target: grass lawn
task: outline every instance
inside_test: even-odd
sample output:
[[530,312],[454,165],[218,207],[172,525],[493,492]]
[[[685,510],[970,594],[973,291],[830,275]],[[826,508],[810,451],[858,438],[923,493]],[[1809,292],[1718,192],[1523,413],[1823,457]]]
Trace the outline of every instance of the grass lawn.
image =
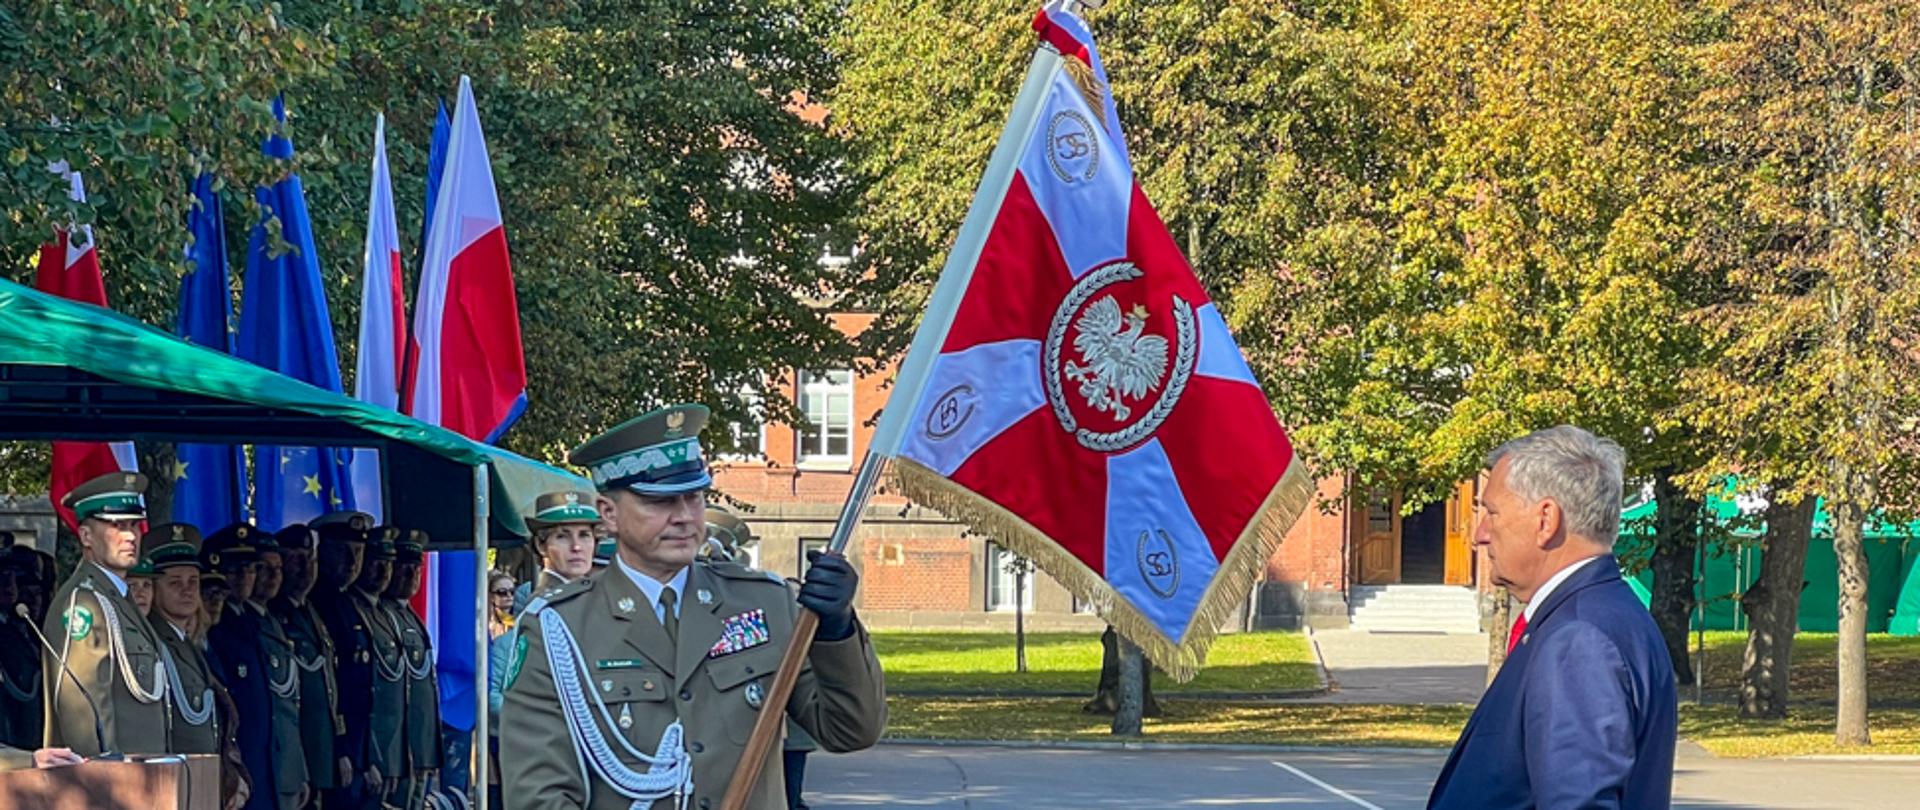
[[[1029,672],[1015,673],[1015,639],[1011,633],[973,632],[875,631],[873,637],[891,693],[948,692],[995,695],[1043,692],[1081,694],[1091,697],[1097,686],[1102,653],[1098,633],[1028,633],[1026,642]],[[1269,693],[1319,689],[1318,666],[1305,635],[1285,632],[1234,633],[1220,637],[1209,651],[1207,667],[1190,683],[1180,685],[1167,676],[1154,678],[1155,696],[1213,692]]]
[[[1462,706],[1419,706],[1286,704],[1180,699],[1161,701],[1166,715],[1144,720],[1144,740],[1155,742],[1191,742],[1251,744],[1446,748],[1454,742],[1472,709]],[[1058,741],[1112,741],[1109,717],[1083,713],[1079,698],[1022,699],[890,697],[888,734],[890,738]]]
[[1802,705],[1793,710],[1790,717],[1782,721],[1744,720],[1738,717],[1736,706],[1703,706],[1684,705],[1681,712],[1680,735],[1697,743],[1719,757],[1760,757],[1838,754],[1920,754],[1920,709],[1877,709],[1869,712],[1869,726],[1874,745],[1866,748],[1842,748],[1833,744],[1834,714],[1831,708]]
[[[1887,701],[1920,702],[1920,637],[1894,637],[1883,633],[1868,636],[1868,690],[1870,702]],[[1831,702],[1836,694],[1835,635],[1831,633],[1803,633],[1796,634],[1792,657],[1791,694],[1795,701]],[[1714,631],[1706,633],[1705,687],[1712,696],[1730,699],[1738,696],[1746,639],[1745,631]],[[1683,696],[1691,696],[1691,683],[1682,686]]]

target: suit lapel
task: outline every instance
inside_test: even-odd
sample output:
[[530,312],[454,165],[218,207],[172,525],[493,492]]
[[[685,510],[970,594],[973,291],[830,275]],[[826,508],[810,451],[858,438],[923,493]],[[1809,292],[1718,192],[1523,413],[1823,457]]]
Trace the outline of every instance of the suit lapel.
[[619,630],[622,641],[669,674],[675,672],[673,646],[654,614],[651,603],[622,570],[610,569],[598,579],[606,587],[602,588],[603,609],[620,623]]
[[[706,659],[706,654],[721,634],[725,614],[721,612],[726,604],[726,592],[718,578],[710,575],[702,566],[694,565],[689,570],[686,587],[689,593],[681,599],[678,660],[678,685],[682,685]],[[713,597],[703,602],[698,596],[704,592]]]

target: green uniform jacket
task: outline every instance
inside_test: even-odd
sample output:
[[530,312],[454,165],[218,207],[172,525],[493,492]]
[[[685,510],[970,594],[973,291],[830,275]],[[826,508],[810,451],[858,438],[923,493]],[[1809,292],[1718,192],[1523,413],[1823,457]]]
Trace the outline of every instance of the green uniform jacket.
[[[106,572],[95,564],[84,560],[56,593],[43,631],[60,650],[67,665],[92,695],[107,746],[117,752],[131,754],[169,753],[169,716],[166,704],[167,676],[161,657],[160,638],[133,602],[118,590]],[[48,657],[43,666],[47,710],[46,746],[69,748],[85,758],[99,755],[92,710],[87,699],[61,672],[59,663]]]
[[267,659],[269,692],[273,707],[272,731],[274,747],[273,756],[280,810],[300,810],[296,803],[309,778],[300,727],[300,694],[299,671],[295,660],[293,644],[277,615],[259,606],[250,604],[246,606],[255,614],[263,634],[262,649]]
[[396,806],[412,810],[424,805],[420,772],[441,768],[439,702],[433,652],[425,626],[405,602],[389,598],[381,601],[398,627],[406,670],[406,707],[402,735],[404,754],[407,767],[405,777],[389,800]]
[[317,790],[335,788],[336,758],[333,745],[335,736],[345,732],[344,719],[337,714],[338,691],[333,668],[333,644],[323,622],[309,601],[296,605],[283,598],[272,603],[273,612],[293,647],[294,661],[299,670],[298,728],[306,774],[311,785]]
[[170,742],[173,753],[194,754],[216,754],[221,752],[218,698],[214,693],[218,686],[203,650],[191,640],[185,637],[163,618],[156,616],[150,620],[158,629],[169,670],[169,702],[172,708]]
[[[614,737],[622,737],[636,749],[651,755],[668,725],[679,718],[693,765],[694,792],[687,806],[707,810],[720,805],[800,610],[783,583],[735,564],[699,561],[690,570],[680,611],[678,645],[671,643],[645,595],[619,568],[543,596],[555,614],[565,621],[585,663],[581,687],[596,692],[617,724],[608,726],[594,710],[591,718],[626,767],[646,771]],[[592,772],[582,773],[549,660],[540,611],[530,609],[519,627],[502,712],[500,761],[507,805],[515,810],[626,810],[631,804]],[[831,752],[869,748],[885,730],[886,712],[881,667],[863,627],[841,641],[815,643],[785,711]],[[781,756],[777,745],[770,748],[760,783],[747,806],[755,810],[785,810]],[[761,610],[767,632],[765,641],[711,657],[729,619],[748,619]],[[655,810],[674,807],[670,796],[653,804]]]
[[400,645],[399,631],[394,618],[378,599],[371,598],[356,588],[350,595],[367,629],[371,640],[372,680],[371,711],[368,724],[367,757],[369,766],[377,767],[389,786],[406,775],[402,732],[404,723],[406,694],[404,653]]

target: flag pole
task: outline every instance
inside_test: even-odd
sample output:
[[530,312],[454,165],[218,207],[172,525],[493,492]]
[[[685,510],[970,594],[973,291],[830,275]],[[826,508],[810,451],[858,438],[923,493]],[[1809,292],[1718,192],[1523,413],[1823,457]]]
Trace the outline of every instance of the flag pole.
[[[859,524],[888,459],[896,453],[911,413],[917,404],[967,288],[1006,189],[1013,179],[1020,157],[1038,125],[1041,106],[1062,63],[1061,55],[1043,43],[1036,51],[1014,105],[948,257],[896,381],[895,389],[885,408],[829,542],[828,553],[843,554]],[[730,781],[720,810],[743,810],[757,785],[773,743],[782,727],[785,712],[777,709],[760,711],[752,733]],[[818,627],[818,615],[802,609],[763,706],[784,708],[790,697]]]

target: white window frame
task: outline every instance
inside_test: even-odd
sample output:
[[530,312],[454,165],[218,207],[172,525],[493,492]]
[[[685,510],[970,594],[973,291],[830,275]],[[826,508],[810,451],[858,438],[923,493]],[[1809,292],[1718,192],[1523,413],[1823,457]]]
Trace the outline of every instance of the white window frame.
[[[797,377],[797,403],[807,421],[815,423],[820,432],[818,448],[808,447],[808,430],[804,427],[794,428],[796,467],[845,470],[851,466],[854,447],[857,410],[855,406],[855,373],[850,369],[833,369],[818,373],[802,371]],[[847,448],[845,454],[828,454],[825,447],[830,443],[832,414],[826,411],[827,405],[822,403],[823,419],[816,423],[808,406],[813,397],[820,397],[829,402],[834,395],[844,395],[846,404],[845,427]],[[845,384],[837,384],[830,381],[833,374],[846,374]]]
[[[766,443],[766,436],[768,425],[765,414],[763,396],[750,388],[743,388],[736,392],[736,397],[745,403],[748,419],[756,421],[758,429],[758,445],[747,452],[743,448],[727,453],[719,454],[718,458],[725,461],[744,462],[763,462],[767,460]],[[736,448],[739,448],[740,429],[743,423],[729,422],[725,425]]]
[[[994,613],[1010,613],[1016,611],[1011,595],[1015,588],[1015,575],[1006,569],[1006,564],[1015,554],[995,543],[988,542],[986,558],[987,566],[986,611]],[[1035,577],[1030,573],[1027,577],[1026,586],[1021,594],[1020,605],[1023,611],[1029,613],[1033,611]]]

